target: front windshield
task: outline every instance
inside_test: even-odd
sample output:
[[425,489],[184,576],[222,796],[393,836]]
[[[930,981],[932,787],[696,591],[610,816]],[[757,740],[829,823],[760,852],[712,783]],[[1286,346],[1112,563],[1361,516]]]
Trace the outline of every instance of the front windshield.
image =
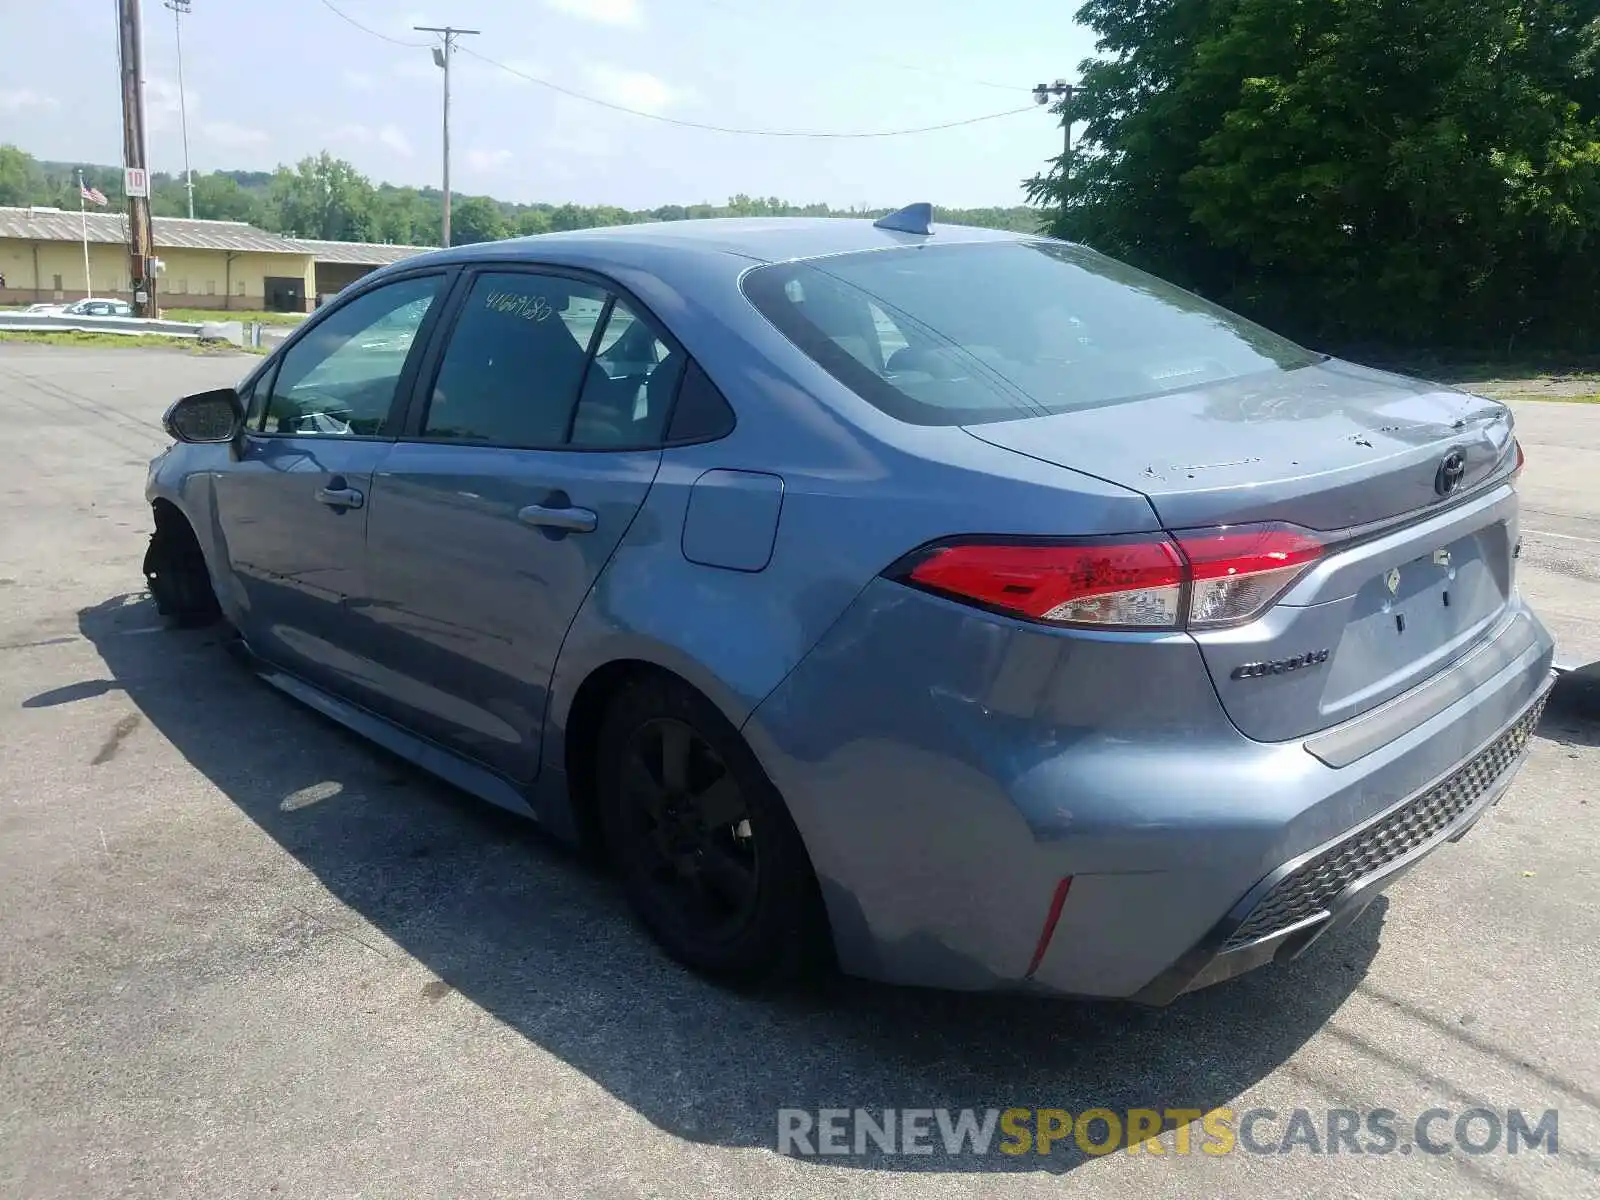
[[917,424],[967,424],[1068,411],[1216,383],[1265,371],[1293,370],[1321,357],[1190,293],[1080,246],[1040,240],[905,248],[766,265],[746,275],[744,291],[758,309],[807,354],[862,397],[897,418]]

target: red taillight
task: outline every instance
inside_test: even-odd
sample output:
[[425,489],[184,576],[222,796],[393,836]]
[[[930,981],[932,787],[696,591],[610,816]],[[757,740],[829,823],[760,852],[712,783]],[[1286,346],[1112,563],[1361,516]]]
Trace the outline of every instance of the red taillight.
[[1109,543],[957,544],[936,547],[909,570],[909,580],[929,589],[1035,620],[1061,623],[1130,626],[1174,626],[1179,622],[1183,567],[1174,545],[1164,538]]
[[1307,532],[1287,526],[1254,526],[1178,535],[1179,546],[1189,563],[1193,587],[1188,614],[1189,626],[1206,626],[1233,623],[1258,613],[1278,597],[1300,573],[1323,553],[1322,542]]
[[1515,464],[1511,476],[1511,480],[1514,486],[1518,481],[1525,464],[1525,455],[1519,439],[1514,439],[1515,455]]
[[1151,628],[1207,627],[1241,622],[1267,608],[1325,550],[1321,541],[1307,531],[1279,524],[1185,532],[1173,539],[1163,536],[1088,541],[994,542],[965,540],[930,547],[892,575],[928,590],[1035,621],[1080,626]]

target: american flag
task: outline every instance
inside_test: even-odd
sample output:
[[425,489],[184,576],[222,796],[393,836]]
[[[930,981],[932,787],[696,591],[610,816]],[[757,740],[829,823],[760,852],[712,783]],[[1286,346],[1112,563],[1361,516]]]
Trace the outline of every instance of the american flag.
[[101,206],[108,205],[107,197],[97,189],[80,183],[81,198],[86,201]]

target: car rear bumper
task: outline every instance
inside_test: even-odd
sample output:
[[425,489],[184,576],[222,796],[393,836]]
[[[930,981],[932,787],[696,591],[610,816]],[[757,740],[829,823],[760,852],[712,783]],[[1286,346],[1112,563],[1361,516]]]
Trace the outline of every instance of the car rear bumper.
[[[1320,758],[1306,742],[1260,743],[1244,737],[1224,716],[1197,649],[1181,635],[1069,635],[1033,629],[881,581],[874,584],[746,725],[746,734],[786,799],[811,853],[845,971],[897,983],[1127,998],[1158,1004],[1275,959],[1294,957],[1356,915],[1377,893],[1434,849],[1464,832],[1510,783],[1551,681],[1551,639],[1519,599],[1513,602],[1495,647],[1438,676],[1432,700],[1397,705],[1381,739],[1367,725]],[[1062,879],[1072,880],[1049,935],[1041,939]]]
[[1204,939],[1133,997],[1144,1004],[1165,1005],[1181,994],[1231,978],[1266,963],[1296,958],[1327,934],[1352,922],[1377,895],[1435,850],[1464,836],[1486,809],[1500,799],[1520,767],[1556,676],[1552,673],[1533,701],[1474,755],[1440,779],[1346,833],[1287,862],[1256,884]]

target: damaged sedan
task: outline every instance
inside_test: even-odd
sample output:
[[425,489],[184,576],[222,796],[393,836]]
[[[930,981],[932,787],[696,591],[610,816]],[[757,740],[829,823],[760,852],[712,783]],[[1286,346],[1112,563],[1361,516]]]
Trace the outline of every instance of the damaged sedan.
[[926,205],[881,219],[695,221],[602,229],[441,250],[374,272],[322,308],[238,386],[178,400],[165,419],[176,445],[150,466],[154,531],[145,572],[160,609],[180,624],[225,620],[264,681],[455,785],[607,855],[640,921],[672,956],[716,978],[746,983],[825,967],[896,983],[1171,1001],[1184,992],[1308,951],[1434,850],[1463,835],[1513,779],[1550,686],[1552,641],[1516,589],[1520,453],[1507,407],[1465,393],[1327,358],[1087,248],[1040,237],[930,224]]

